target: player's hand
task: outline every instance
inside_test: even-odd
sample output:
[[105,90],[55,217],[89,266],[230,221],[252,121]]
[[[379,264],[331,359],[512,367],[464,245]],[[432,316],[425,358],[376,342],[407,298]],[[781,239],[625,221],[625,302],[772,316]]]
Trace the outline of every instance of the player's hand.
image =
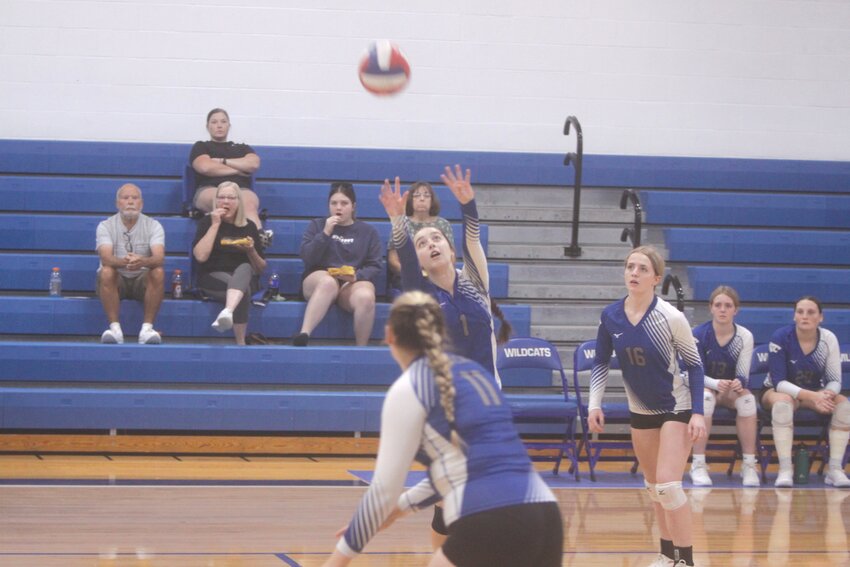
[[596,433],[602,433],[604,429],[605,420],[603,411],[599,408],[595,408],[589,412],[588,419],[588,425],[591,432]]
[[409,194],[409,190],[402,193],[400,185],[400,179],[397,175],[394,180],[394,189],[391,185],[389,179],[386,178],[382,186],[379,198],[387,213],[390,218],[400,216],[405,214],[405,208]]
[[706,428],[704,416],[700,414],[693,414],[688,424],[688,432],[692,441],[694,442],[702,438],[706,438]]
[[458,201],[462,204],[466,204],[474,199],[474,191],[470,183],[471,175],[471,170],[467,169],[463,173],[459,164],[455,166],[454,172],[449,166],[445,166],[445,173],[441,175],[441,179],[446,186],[450,189]]

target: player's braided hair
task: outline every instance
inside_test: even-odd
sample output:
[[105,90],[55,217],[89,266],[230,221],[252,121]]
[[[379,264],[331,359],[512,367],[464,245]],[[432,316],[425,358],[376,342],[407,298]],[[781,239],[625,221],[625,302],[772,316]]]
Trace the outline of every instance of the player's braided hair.
[[394,303],[389,318],[389,324],[395,336],[397,345],[425,355],[432,371],[440,396],[440,402],[451,429],[452,443],[457,444],[459,440],[456,433],[454,399],[456,393],[452,378],[450,359],[444,351],[444,346],[447,342],[445,324],[442,310],[434,299],[429,295],[419,291],[403,293]]

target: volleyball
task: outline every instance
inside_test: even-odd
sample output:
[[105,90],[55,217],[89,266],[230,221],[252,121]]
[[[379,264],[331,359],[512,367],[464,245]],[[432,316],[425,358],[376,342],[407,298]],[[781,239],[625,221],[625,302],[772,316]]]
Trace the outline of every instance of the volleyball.
[[408,61],[397,45],[387,40],[380,40],[371,44],[361,60],[359,66],[359,77],[361,83],[367,91],[379,96],[392,95],[402,90],[408,83],[410,76],[410,67]]

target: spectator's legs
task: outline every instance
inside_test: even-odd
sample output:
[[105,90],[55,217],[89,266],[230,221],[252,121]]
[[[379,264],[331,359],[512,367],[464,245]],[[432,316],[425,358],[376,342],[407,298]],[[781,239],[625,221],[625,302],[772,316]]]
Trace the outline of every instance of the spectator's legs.
[[144,305],[144,323],[148,323],[153,324],[161,305],[164,294],[164,270],[161,266],[148,271],[145,290]]
[[119,322],[120,296],[119,289],[119,282],[120,274],[115,268],[102,266],[99,276],[99,285],[98,294],[100,298],[109,323],[114,323]]
[[236,344],[242,346],[246,345],[247,323],[233,323],[233,330]]
[[309,335],[322,320],[330,307],[337,299],[340,289],[339,281],[324,270],[319,270],[307,275],[302,284],[303,293],[307,301],[301,332]]
[[342,287],[339,292],[339,306],[349,312],[353,313],[355,339],[358,346],[367,346],[374,325],[376,293],[374,285],[369,281],[357,281]]
[[258,229],[262,229],[262,223],[259,217],[259,199],[255,192],[249,189],[242,188],[241,190],[245,215],[246,218],[252,220],[256,225]]
[[212,211],[214,206],[215,196],[217,189],[215,186],[205,186],[197,189],[194,196],[193,203],[195,207],[203,212],[207,213]]

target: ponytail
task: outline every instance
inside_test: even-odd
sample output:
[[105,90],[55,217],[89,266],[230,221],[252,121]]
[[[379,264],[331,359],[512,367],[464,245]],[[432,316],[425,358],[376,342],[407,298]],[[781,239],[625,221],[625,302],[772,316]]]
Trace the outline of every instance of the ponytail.
[[504,315],[500,307],[496,301],[491,298],[491,313],[500,320],[501,324],[497,339],[497,344],[503,344],[508,341],[513,331],[513,329],[511,325]]
[[456,393],[453,381],[450,360],[444,351],[446,339],[445,324],[441,308],[431,296],[419,291],[403,293],[393,304],[388,323],[393,330],[398,345],[422,353],[426,358],[440,396],[440,403],[450,427],[451,441],[455,446],[459,446],[460,440],[456,430],[454,401]]

